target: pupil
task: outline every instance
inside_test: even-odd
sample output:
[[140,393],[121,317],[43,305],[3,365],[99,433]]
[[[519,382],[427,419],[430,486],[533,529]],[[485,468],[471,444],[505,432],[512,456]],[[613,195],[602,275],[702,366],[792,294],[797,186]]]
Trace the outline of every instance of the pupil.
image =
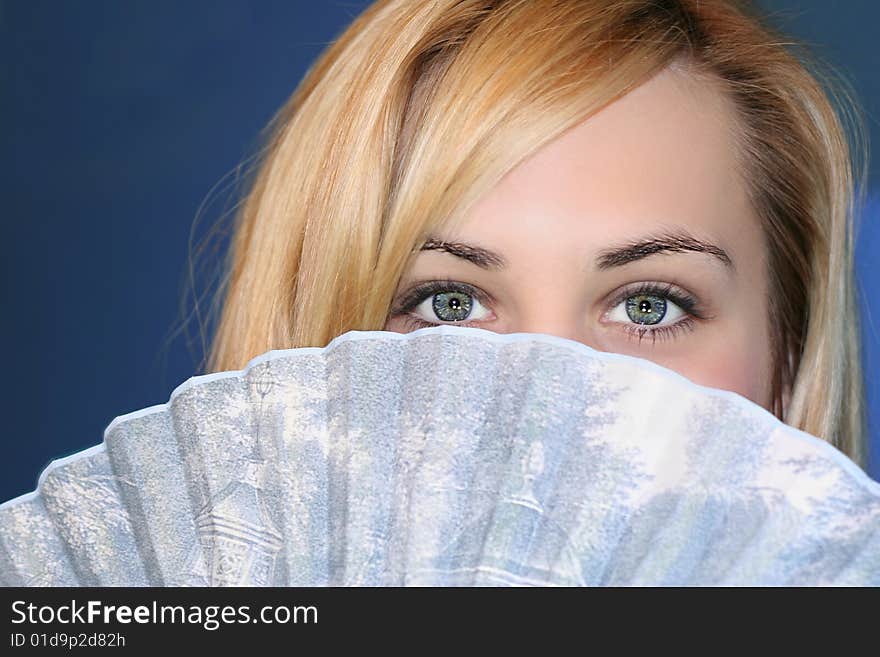
[[639,309],[644,313],[649,313],[652,309],[652,305],[649,301],[645,300],[642,300],[639,305]]

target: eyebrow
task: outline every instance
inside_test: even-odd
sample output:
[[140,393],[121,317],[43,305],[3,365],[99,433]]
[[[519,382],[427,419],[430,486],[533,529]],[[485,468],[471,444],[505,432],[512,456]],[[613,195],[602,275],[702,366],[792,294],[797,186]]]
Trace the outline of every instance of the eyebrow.
[[466,260],[486,270],[504,269],[507,265],[506,260],[499,254],[484,248],[456,241],[445,241],[430,236],[421,248],[420,251],[437,250],[442,251]]
[[718,245],[697,239],[682,229],[653,235],[643,238],[630,241],[621,245],[599,251],[596,261],[597,268],[602,271],[640,260],[655,254],[693,252],[707,254],[714,257],[730,270],[735,269],[733,261],[726,251]]
[[[734,263],[725,250],[719,246],[696,238],[681,229],[653,235],[601,250],[596,259],[597,270],[604,271],[640,260],[656,254],[692,252],[708,254],[714,257],[730,270],[734,270]],[[483,269],[494,270],[506,268],[507,263],[504,257],[495,252],[485,248],[457,241],[447,241],[434,237],[428,237],[420,251],[437,250],[445,252],[470,262]]]

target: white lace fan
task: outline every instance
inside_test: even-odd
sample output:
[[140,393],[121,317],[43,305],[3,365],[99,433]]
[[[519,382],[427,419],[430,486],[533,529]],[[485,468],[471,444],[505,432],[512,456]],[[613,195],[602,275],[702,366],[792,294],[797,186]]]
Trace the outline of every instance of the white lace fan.
[[409,333],[349,332],[325,347],[270,352],[253,360],[245,370],[196,377],[177,387],[168,403],[119,417],[108,426],[103,444],[51,464],[41,476],[37,491],[0,505],[0,585],[594,585],[880,585],[880,486],[831,445],[787,426],[756,405],[733,393],[702,387],[649,361],[595,351],[574,341],[535,334],[498,334],[480,329],[443,326]]

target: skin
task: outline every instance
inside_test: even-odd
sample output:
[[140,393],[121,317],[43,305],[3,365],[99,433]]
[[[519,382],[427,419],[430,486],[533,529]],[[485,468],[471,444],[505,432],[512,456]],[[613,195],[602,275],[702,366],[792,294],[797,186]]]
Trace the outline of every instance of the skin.
[[[519,332],[543,333],[578,341],[596,349],[647,358],[698,383],[735,392],[770,410],[771,355],[767,315],[767,287],[763,235],[736,164],[735,112],[716,86],[668,68],[553,141],[512,170],[472,207],[455,230],[441,229],[431,237],[443,242],[464,243],[493,251],[506,266],[486,269],[440,248],[420,251],[401,278],[385,329],[403,333],[423,327],[407,320],[472,326],[502,333]],[[662,250],[617,266],[599,267],[597,259],[608,250],[669,232],[716,246],[715,254],[689,250]],[[470,312],[463,321],[442,321],[433,310],[434,293],[408,312],[399,307],[402,297],[415,286],[431,280],[451,280],[467,284],[484,294],[486,302],[460,293],[437,297],[446,318],[455,303],[471,302]],[[651,335],[648,330],[674,325],[691,316],[666,295],[630,296],[637,322],[627,311],[625,295],[642,283],[660,283],[663,290],[683,291],[696,302],[689,326]],[[665,315],[660,317],[661,302],[666,301]]]

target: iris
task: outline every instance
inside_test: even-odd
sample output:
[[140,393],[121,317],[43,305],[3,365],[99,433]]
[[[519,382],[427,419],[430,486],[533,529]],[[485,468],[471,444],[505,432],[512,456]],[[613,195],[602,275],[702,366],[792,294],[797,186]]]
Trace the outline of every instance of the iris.
[[460,292],[452,291],[435,294],[432,301],[432,307],[437,317],[443,321],[461,321],[467,318],[470,314],[473,301],[471,295]]
[[640,294],[631,296],[626,299],[626,308],[627,314],[632,321],[639,324],[655,324],[661,321],[666,313],[666,303],[665,299],[659,296],[651,294]]

